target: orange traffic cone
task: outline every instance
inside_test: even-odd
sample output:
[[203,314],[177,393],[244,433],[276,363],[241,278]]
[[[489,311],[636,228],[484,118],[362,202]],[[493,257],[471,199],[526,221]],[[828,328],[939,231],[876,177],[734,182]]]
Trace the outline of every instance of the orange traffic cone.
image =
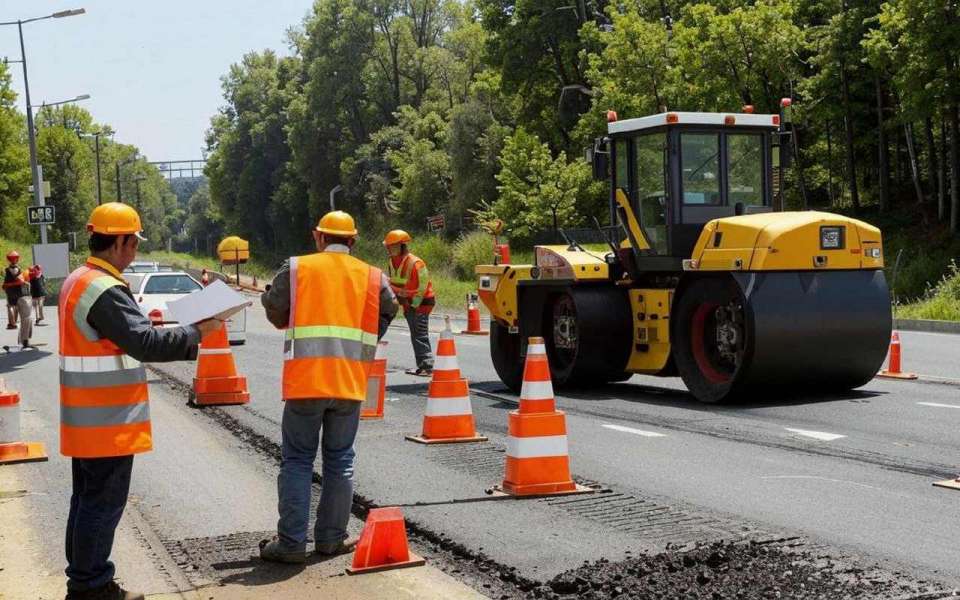
[[470,399],[468,381],[462,377],[458,365],[454,337],[447,317],[445,330],[441,334],[437,348],[432,378],[428,388],[428,395],[421,436],[405,436],[408,440],[426,444],[437,443],[459,443],[487,441],[487,437],[477,435]]
[[459,331],[461,334],[472,335],[488,335],[489,331],[481,329],[481,320],[479,307],[477,303],[477,297],[473,294],[467,294],[467,329]]
[[375,357],[368,376],[366,397],[361,409],[360,419],[384,419],[385,386],[386,380],[386,349],[388,342],[380,341],[377,346]]
[[48,457],[46,453],[44,444],[40,442],[25,442],[20,440],[20,397],[17,391],[6,390],[3,380],[0,378],[0,464],[8,464],[47,461]]
[[351,567],[347,568],[347,573],[352,575],[424,565],[426,560],[409,551],[404,519],[401,510],[396,507],[370,509],[362,533],[355,550]]
[[919,378],[916,373],[905,373],[901,371],[901,344],[898,331],[893,331],[892,333],[889,352],[888,368],[877,374],[877,377],[897,379],[905,379],[910,380]]
[[220,405],[248,403],[250,398],[247,388],[246,378],[238,375],[231,349],[229,345],[226,323],[220,329],[207,335],[201,342],[197,363],[197,368],[194,384],[195,397],[194,405]]
[[570,475],[565,419],[565,413],[556,409],[544,339],[540,337],[531,337],[528,344],[521,391],[519,409],[508,413],[508,435],[506,455],[505,477],[501,485],[494,488],[495,492],[508,495],[525,496],[560,495],[594,492],[591,488],[575,484]]

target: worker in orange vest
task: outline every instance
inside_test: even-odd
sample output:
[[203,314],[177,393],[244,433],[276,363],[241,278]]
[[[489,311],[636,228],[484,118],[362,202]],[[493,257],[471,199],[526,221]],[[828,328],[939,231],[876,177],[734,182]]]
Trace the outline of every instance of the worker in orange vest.
[[410,332],[417,367],[406,372],[418,376],[431,376],[434,362],[429,336],[429,316],[435,305],[435,297],[425,262],[410,252],[409,248],[412,238],[407,232],[399,229],[388,232],[383,242],[389,257],[390,283],[403,309]]
[[143,595],[123,590],[114,580],[115,567],[109,559],[115,531],[127,501],[134,455],[153,449],[149,411],[147,376],[142,362],[159,362],[196,359],[200,337],[221,327],[223,322],[212,320],[177,328],[154,328],[142,313],[121,273],[135,257],[142,234],[141,218],[132,207],[113,201],[95,208],[88,222],[90,257],[64,281],[59,298],[60,408],[60,453],[72,458],[72,493],[66,529],[67,600],[99,599],[124,600],[144,599]]
[[315,552],[326,556],[352,551],[358,539],[348,539],[347,526],[352,505],[354,444],[362,404],[366,396],[368,376],[378,343],[399,308],[385,273],[350,255],[358,234],[353,217],[342,211],[332,211],[323,216],[313,233],[318,253],[288,259],[260,297],[269,321],[279,329],[286,329],[282,386],[283,401],[281,468],[278,480],[279,512],[278,535],[260,542],[260,557],[265,560],[289,563],[303,563],[307,556],[306,544],[313,470],[318,448],[322,447],[323,484],[314,531]]
[[18,300],[23,294],[23,286],[25,279],[19,263],[20,256],[18,252],[14,250],[9,252],[6,257],[9,263],[4,272],[4,277],[2,285],[7,297],[7,302],[8,322],[7,329],[16,329],[18,318]]

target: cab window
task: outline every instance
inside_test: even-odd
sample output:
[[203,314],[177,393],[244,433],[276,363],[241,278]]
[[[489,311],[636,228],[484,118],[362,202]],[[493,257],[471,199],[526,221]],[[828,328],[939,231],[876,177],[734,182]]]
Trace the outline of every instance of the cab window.
[[629,169],[628,144],[628,140],[624,139],[617,139],[615,147],[615,157],[616,163],[615,167],[616,175],[616,187],[621,190],[629,197]]
[[662,133],[654,133],[638,136],[635,140],[636,184],[637,192],[636,197],[639,203],[639,212],[638,217],[651,248],[659,254],[667,254],[666,213],[666,188],[665,183],[666,135]]
[[716,134],[692,133],[683,133],[680,137],[682,192],[683,203],[689,205],[721,206],[722,201],[720,183],[720,136]]
[[740,202],[745,206],[760,206],[764,205],[763,156],[763,140],[760,134],[738,134],[727,134],[728,182],[728,205],[733,206]]

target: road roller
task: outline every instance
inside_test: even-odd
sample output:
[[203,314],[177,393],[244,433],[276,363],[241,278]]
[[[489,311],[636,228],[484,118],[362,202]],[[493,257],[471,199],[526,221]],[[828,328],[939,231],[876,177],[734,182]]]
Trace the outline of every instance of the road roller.
[[603,244],[583,244],[568,236],[566,244],[535,246],[534,263],[477,265],[478,295],[491,313],[490,351],[493,365],[506,387],[520,390],[528,337],[544,337],[553,380],[556,387],[593,387],[630,378],[634,374],[680,377],[693,396],[704,402],[771,399],[801,391],[828,393],[856,388],[872,379],[884,361],[892,323],[880,229],[859,220],[822,211],[784,211],[780,186],[787,163],[790,130],[783,125],[783,114],[673,112],[622,120],[608,113],[608,133],[586,152],[597,177],[610,181],[610,225],[597,224]]

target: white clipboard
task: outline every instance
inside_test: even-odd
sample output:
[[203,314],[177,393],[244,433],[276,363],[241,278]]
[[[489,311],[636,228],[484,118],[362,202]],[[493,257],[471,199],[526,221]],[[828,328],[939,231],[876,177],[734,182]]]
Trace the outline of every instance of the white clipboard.
[[212,318],[224,320],[253,304],[220,280],[216,280],[201,291],[189,294],[180,299],[167,304],[169,319],[184,325],[197,323]]

